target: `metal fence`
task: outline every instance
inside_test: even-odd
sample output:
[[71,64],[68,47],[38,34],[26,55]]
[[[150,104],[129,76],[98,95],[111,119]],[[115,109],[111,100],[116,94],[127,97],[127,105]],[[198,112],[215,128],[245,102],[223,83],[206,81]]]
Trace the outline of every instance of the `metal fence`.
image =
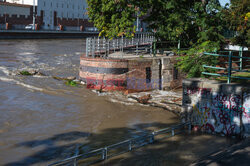
[[111,53],[118,51],[120,51],[122,52],[129,49],[133,49],[136,54],[143,48],[141,47],[145,48],[145,46],[148,46],[149,50],[151,50],[151,54],[152,52],[152,44],[154,40],[154,37],[152,33],[138,33],[132,38],[126,38],[122,36],[123,37],[113,39],[101,38],[100,37],[96,38],[87,38],[86,41],[86,57],[97,57],[95,56],[102,57],[106,57]]
[[[242,46],[239,51],[220,51],[220,54],[213,53],[209,53],[205,52],[204,55],[210,56],[223,57],[228,58],[228,61],[224,62],[220,62],[220,64],[224,64],[225,67],[203,65],[204,68],[206,68],[218,70],[224,70],[225,72],[221,74],[217,73],[202,72],[202,74],[207,75],[219,77],[227,77],[227,83],[230,84],[232,79],[233,78],[237,79],[241,79],[250,80],[250,77],[233,76],[232,74],[236,72],[243,72],[250,73],[249,67],[250,65],[248,65],[250,62],[250,57],[244,57],[244,53],[249,53],[249,51],[243,51],[243,50]],[[234,63],[238,64],[237,67],[233,67],[232,64]],[[239,56],[234,56],[233,53],[238,53]],[[245,62],[246,63],[245,68],[243,68],[243,62]],[[238,60],[233,60],[233,59],[237,59]]]
[[111,158],[111,157],[119,155],[133,150],[134,149],[141,147],[145,145],[154,143],[157,140],[166,139],[164,138],[172,137],[180,133],[185,131],[185,127],[188,127],[189,134],[191,131],[191,124],[189,121],[188,123],[184,123],[166,128],[146,134],[145,135],[123,141],[115,144],[98,149],[82,154],[76,154],[75,156],[56,162],[49,165],[49,166],[72,165],[74,166],[79,165],[88,165],[101,161]]

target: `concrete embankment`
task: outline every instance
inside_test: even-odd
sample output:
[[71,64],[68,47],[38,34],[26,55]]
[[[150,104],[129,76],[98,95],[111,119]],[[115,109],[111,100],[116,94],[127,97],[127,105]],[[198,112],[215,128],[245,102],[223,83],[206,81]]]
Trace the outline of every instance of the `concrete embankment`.
[[199,79],[188,79],[183,81],[183,102],[182,104],[183,108],[182,113],[187,115],[185,120],[191,121],[199,126],[203,130],[213,133],[217,133],[222,135],[231,136],[249,137],[250,133],[250,92],[249,85],[235,84],[227,84],[216,81]]
[[93,36],[97,36],[99,34],[96,32],[87,32],[69,31],[42,31],[24,30],[0,30],[0,39],[48,39],[67,38],[84,38]]

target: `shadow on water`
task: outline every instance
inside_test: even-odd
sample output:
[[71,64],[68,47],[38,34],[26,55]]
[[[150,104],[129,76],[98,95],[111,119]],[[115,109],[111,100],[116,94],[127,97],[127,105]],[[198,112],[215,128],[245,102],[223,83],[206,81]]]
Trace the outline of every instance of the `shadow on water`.
[[[26,157],[18,161],[6,164],[5,166],[28,165],[37,165],[42,164],[42,165],[50,163],[70,157],[74,155],[77,147],[82,146],[83,148],[82,153],[116,143],[125,140],[129,138],[139,136],[151,132],[160,128],[166,128],[175,124],[155,123],[141,123],[143,124],[138,124],[131,127],[111,128],[100,131],[100,133],[89,133],[77,131],[60,134],[54,136],[47,139],[39,140],[33,140],[17,144],[16,147],[35,148],[40,146],[44,146],[43,150],[41,150],[32,155]],[[193,155],[199,154],[200,152],[207,151],[211,152],[211,149],[206,151],[207,145],[211,139],[210,137],[202,137],[202,139],[196,139],[192,135],[176,135],[177,139],[172,138],[157,142],[154,144],[140,148],[135,151],[129,152],[129,155],[125,157],[123,155],[115,157],[100,164],[104,165],[113,165],[117,163],[120,165],[163,165],[167,163],[171,163],[171,165],[187,164],[192,159],[197,159]],[[215,147],[220,145],[222,140],[223,139],[225,143],[225,138],[220,138],[218,141],[214,138],[212,142]],[[84,139],[84,142],[79,142],[78,139]],[[63,142],[63,146],[59,144]]]

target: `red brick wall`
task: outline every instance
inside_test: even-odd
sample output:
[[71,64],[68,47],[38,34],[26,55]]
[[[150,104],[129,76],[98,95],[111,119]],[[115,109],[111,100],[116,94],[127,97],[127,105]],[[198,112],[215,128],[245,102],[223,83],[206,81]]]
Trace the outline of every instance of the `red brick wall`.
[[[5,16],[0,17],[0,24],[5,24],[6,22],[12,25],[14,24],[23,25],[31,24],[33,19],[32,18],[31,16],[25,18],[25,16],[24,15],[20,15],[18,18],[17,15],[13,15],[10,17],[7,13],[5,18]],[[6,21],[5,23],[5,19],[6,17]]]
[[68,19],[64,18],[60,19],[62,18],[57,18],[58,22],[58,24],[65,26],[81,26],[88,27],[92,27],[94,26],[92,22],[91,24],[87,19],[79,19],[79,25],[78,23],[78,19]]

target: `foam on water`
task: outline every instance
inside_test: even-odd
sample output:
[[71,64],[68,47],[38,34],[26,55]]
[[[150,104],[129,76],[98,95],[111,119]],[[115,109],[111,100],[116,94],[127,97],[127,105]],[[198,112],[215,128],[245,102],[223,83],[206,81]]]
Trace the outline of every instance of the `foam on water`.
[[134,105],[134,103],[125,102],[114,99],[110,99],[110,101],[114,103],[118,103],[126,105]]
[[23,52],[18,55],[33,55],[35,53],[29,52]]
[[8,67],[0,66],[0,71],[1,71],[6,75],[10,75],[12,73],[6,68]]
[[18,85],[20,85],[27,88],[32,90],[43,91],[43,89],[30,85],[26,84],[16,80],[4,77],[0,77],[0,80],[6,82],[12,82]]

